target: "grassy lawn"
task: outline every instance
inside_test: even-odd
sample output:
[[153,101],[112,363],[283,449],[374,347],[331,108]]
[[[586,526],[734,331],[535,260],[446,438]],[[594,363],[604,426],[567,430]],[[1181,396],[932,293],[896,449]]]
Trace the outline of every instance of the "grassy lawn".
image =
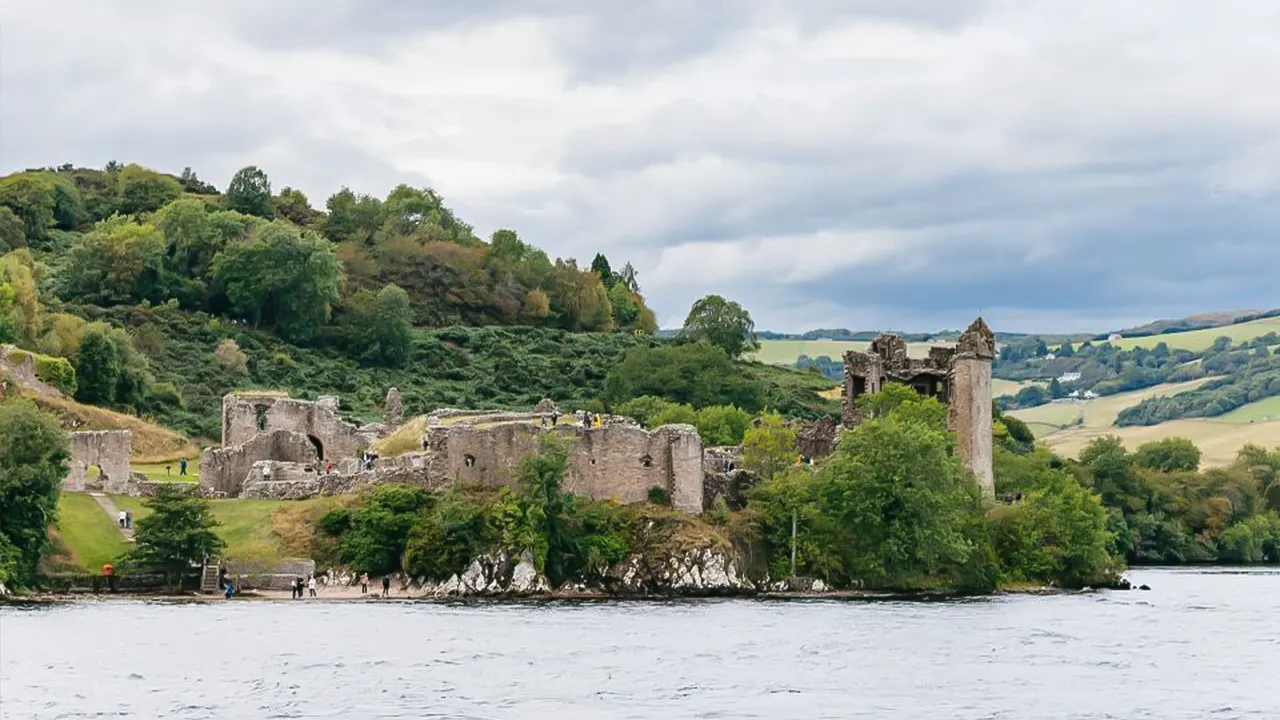
[[[153,463],[131,463],[131,469],[136,472],[144,473],[150,480],[159,482],[174,481],[193,482],[198,480],[200,459],[198,454],[188,458],[188,476],[180,476],[178,462],[174,461]],[[171,468],[169,472],[165,472],[167,467]]]
[[[259,550],[264,547],[276,549],[279,540],[273,532],[272,517],[278,509],[286,506],[297,507],[326,500],[322,498],[317,500],[289,501],[246,499],[222,499],[209,501],[214,516],[221,526],[216,531],[228,545],[227,554],[236,555]],[[145,498],[112,496],[112,500],[120,509],[132,511],[135,521],[147,516],[150,512],[144,505]]]
[[1209,348],[1216,338],[1223,336],[1230,337],[1234,343],[1252,339],[1273,332],[1280,332],[1280,317],[1257,320],[1223,327],[1209,328],[1187,332],[1132,338],[1125,338],[1111,342],[1112,345],[1121,349],[1131,349],[1135,347],[1153,348],[1160,342],[1166,342],[1171,349],[1183,349],[1199,351]]
[[58,533],[64,543],[82,566],[90,572],[97,572],[105,562],[113,562],[129,549],[130,545],[119,532],[115,521],[106,514],[92,497],[85,493],[63,493],[59,499],[59,512]]
[[[1218,421],[1232,423],[1252,423],[1260,421],[1280,421],[1280,396],[1274,396],[1247,404],[1214,419]],[[1280,436],[1276,439],[1280,443]]]
[[[869,348],[870,342],[842,341],[767,340],[760,340],[760,350],[748,358],[768,364],[792,366],[801,354],[814,358],[826,355],[834,360],[842,359],[844,353],[851,350],[865,351]],[[927,357],[929,348],[934,344],[926,343],[908,343],[908,352],[910,356],[920,358]],[[948,343],[936,343],[943,346]]]
[[998,397],[1005,395],[1013,396],[1023,388],[1033,385],[1038,385],[1043,386],[1047,383],[1036,381],[1016,381],[997,378],[992,378],[992,397]]

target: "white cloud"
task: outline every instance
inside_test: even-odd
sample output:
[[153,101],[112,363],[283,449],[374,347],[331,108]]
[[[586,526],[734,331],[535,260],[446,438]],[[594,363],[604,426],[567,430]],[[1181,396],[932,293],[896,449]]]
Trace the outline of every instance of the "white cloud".
[[680,319],[690,300],[710,291],[730,292],[775,330],[839,324],[916,329],[961,325],[973,306],[1001,307],[1011,322],[1107,322],[1109,318],[1277,303],[1264,268],[1280,259],[1273,237],[1280,218],[1265,206],[1280,184],[1280,96],[1269,91],[1280,79],[1280,17],[1266,0],[1218,6],[1189,0],[988,2],[914,1],[583,4],[557,0],[475,4],[249,3],[199,4],[0,0],[5,42],[0,47],[0,170],[70,161],[96,165],[116,158],[176,170],[188,164],[219,185],[245,163],[263,165],[277,185],[303,188],[317,206],[341,185],[381,195],[397,182],[432,184],[480,233],[511,226],[553,253],[588,258],[599,250],[636,264],[662,319]]

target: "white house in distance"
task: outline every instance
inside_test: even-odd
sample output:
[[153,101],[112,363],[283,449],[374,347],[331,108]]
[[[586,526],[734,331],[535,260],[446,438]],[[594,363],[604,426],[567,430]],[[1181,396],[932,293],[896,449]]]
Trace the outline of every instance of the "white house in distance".
[[1119,333],[1111,333],[1106,340],[1110,341],[1114,341],[1122,339],[1124,337]]
[[1083,373],[1077,372],[1065,372],[1057,379],[1061,383],[1068,383],[1077,381],[1081,379]]

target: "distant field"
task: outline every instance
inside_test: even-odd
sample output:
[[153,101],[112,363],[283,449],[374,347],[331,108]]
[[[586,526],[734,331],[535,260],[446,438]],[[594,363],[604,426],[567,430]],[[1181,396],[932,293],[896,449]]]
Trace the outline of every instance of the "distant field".
[[1212,419],[1220,422],[1237,423],[1251,423],[1261,421],[1280,420],[1280,396],[1274,396],[1262,400],[1247,404],[1228,413]]
[[1022,389],[1031,385],[1044,385],[1045,383],[1037,381],[1015,381],[997,378],[992,378],[992,394],[993,398],[1005,395],[1015,395]]
[[[750,358],[767,364],[782,365],[793,365],[801,354],[814,358],[826,355],[834,360],[839,360],[845,352],[852,350],[866,351],[869,347],[870,342],[841,341],[761,340],[759,351]],[[908,343],[908,352],[910,356],[920,358],[927,357],[928,351],[934,344],[930,343]],[[936,343],[941,346],[947,343]]]
[[1084,428],[1106,428],[1112,426],[1121,411],[1149,398],[1173,395],[1193,389],[1206,382],[1209,377],[1181,383],[1165,384],[1145,389],[1107,396],[1088,401],[1051,403],[1033,408],[1013,411],[1008,413],[1031,426],[1037,437],[1043,437],[1079,422]]
[[1124,338],[1114,341],[1110,341],[1113,346],[1123,349],[1138,347],[1152,348],[1162,341],[1167,343],[1170,348],[1200,351],[1209,348],[1217,337],[1228,336],[1234,342],[1240,342],[1264,335],[1270,332],[1280,332],[1280,317],[1262,319],[1239,324],[1177,333],[1131,338]]
[[1240,448],[1251,443],[1271,448],[1280,447],[1280,420],[1242,424],[1202,419],[1184,419],[1171,421],[1152,426],[1093,428],[1074,428],[1050,434],[1045,440],[1054,451],[1069,457],[1075,457],[1087,443],[1097,437],[1109,435],[1119,436],[1127,447],[1132,449],[1144,443],[1170,437],[1185,437],[1191,439],[1203,453],[1202,467],[1220,467],[1232,462]]

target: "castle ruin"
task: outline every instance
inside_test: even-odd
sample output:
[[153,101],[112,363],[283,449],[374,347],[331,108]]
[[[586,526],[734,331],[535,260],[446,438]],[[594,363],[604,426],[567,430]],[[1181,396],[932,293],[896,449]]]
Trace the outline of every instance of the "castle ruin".
[[132,447],[132,433],[127,430],[100,430],[69,433],[69,452],[68,473],[64,479],[62,487],[64,491],[79,492],[86,490],[87,481],[86,475],[89,467],[97,467],[100,474],[92,484],[110,493],[124,493],[132,479],[129,461]]
[[223,447],[207,450],[202,456],[200,480],[202,492],[211,496],[292,499],[351,493],[375,484],[398,482],[434,490],[456,485],[474,487],[513,487],[519,459],[536,451],[540,435],[553,432],[569,441],[569,467],[564,490],[589,497],[628,503],[645,501],[656,487],[677,508],[692,513],[701,512],[703,504],[702,439],[691,425],[671,425],[648,430],[622,417],[597,424],[563,417],[553,426],[546,422],[547,407],[555,407],[545,400],[534,413],[441,410],[428,414],[412,451],[365,462],[362,452],[396,429],[387,422],[401,416],[399,392],[388,392],[387,415],[382,422],[359,427],[339,419],[337,398],[327,397],[311,402],[271,393],[229,394],[223,400]]
[[992,362],[995,356],[995,336],[982,318],[977,318],[961,335],[955,347],[931,347],[927,358],[917,359],[908,357],[906,344],[899,336],[884,334],[872,341],[869,351],[850,351],[844,355],[843,425],[847,428],[855,427],[865,419],[857,403],[858,397],[881,391],[886,383],[899,383],[911,387],[924,396],[935,397],[948,406],[948,426],[956,436],[956,454],[977,479],[985,497],[994,498],[992,431]]

